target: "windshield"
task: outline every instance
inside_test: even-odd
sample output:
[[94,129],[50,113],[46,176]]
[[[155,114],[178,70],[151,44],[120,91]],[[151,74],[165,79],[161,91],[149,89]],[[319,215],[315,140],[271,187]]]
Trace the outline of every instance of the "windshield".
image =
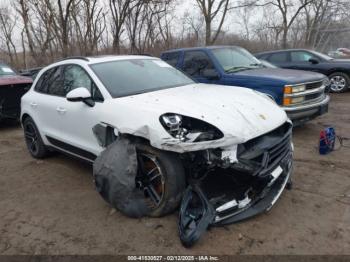
[[312,53],[326,60],[332,60],[335,59],[325,54],[315,51],[311,51]]
[[8,65],[4,64],[1,64],[0,62],[0,77],[2,76],[15,75],[16,75],[16,74],[13,69],[11,69]]
[[91,65],[91,67],[95,73],[107,89],[113,98],[149,92],[169,88],[186,85],[194,83],[194,81],[181,72],[171,66],[162,60],[144,59],[131,59],[129,60],[123,60],[99,63]]
[[257,59],[246,50],[242,48],[236,47],[230,47],[228,48],[223,48],[213,49],[212,51],[214,55],[226,73],[231,73],[239,71],[252,69],[264,67],[258,59]]

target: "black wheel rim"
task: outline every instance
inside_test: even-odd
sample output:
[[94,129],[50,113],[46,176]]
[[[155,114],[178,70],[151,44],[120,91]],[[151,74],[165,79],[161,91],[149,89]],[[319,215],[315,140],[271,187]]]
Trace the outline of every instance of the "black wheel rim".
[[164,184],[165,186],[164,176],[161,168],[155,156],[145,153],[138,153],[137,157],[138,163],[138,174],[135,180],[136,184],[136,187],[142,190],[147,200],[149,201],[151,208],[157,208],[161,204],[164,194]]
[[34,126],[32,123],[27,123],[24,128],[26,143],[28,148],[31,153],[35,155],[38,151],[39,150],[38,143],[38,135]]

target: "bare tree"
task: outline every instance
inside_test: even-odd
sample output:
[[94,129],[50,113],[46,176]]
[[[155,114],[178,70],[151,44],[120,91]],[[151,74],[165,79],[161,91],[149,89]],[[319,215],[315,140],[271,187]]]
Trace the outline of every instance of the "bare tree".
[[109,0],[109,4],[110,10],[112,17],[112,27],[113,41],[112,45],[114,51],[120,52],[120,50],[121,36],[125,28],[125,21],[126,19],[130,14],[136,6],[140,6],[141,2],[142,1],[132,0]]
[[[205,24],[205,39],[206,45],[214,44],[218,37],[222,29],[227,13],[230,9],[230,0],[196,0],[199,7],[204,18]],[[213,21],[217,18],[219,21],[216,30],[213,30]]]
[[313,0],[300,0],[300,3],[297,2],[293,0],[274,0],[270,2],[272,3],[271,4],[277,7],[282,17],[282,24],[281,28],[282,34],[282,48],[287,48],[288,44],[288,38],[287,40],[289,30],[298,16],[305,7],[310,4]]
[[0,9],[0,40],[1,40],[5,43],[10,60],[11,64],[18,63],[18,58],[16,46],[13,39],[15,24],[16,26],[16,16],[12,17],[12,15],[9,9],[10,8],[4,8]]

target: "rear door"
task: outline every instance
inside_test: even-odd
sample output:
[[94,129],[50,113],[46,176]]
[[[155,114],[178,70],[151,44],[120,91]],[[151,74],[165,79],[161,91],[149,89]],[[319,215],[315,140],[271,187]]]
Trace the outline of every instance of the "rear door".
[[62,84],[62,74],[61,76],[62,67],[58,66],[47,70],[40,78],[36,84],[35,88],[33,93],[31,97],[30,106],[34,120],[37,124],[42,135],[45,140],[48,137],[53,137],[57,138],[61,136],[61,130],[62,128],[57,121],[58,119],[58,110],[60,107],[61,97],[57,95],[59,88]]
[[269,55],[266,59],[269,62],[279,67],[284,68],[291,68],[289,53],[287,52],[276,52],[278,53],[273,53]]

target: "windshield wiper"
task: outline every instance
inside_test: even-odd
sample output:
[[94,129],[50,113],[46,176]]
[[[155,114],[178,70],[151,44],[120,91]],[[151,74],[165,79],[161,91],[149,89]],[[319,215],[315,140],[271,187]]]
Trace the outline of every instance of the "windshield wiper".
[[237,72],[239,71],[252,69],[251,67],[243,66],[235,66],[237,67],[232,67],[228,69],[225,70],[226,73],[230,73]]
[[252,66],[263,67],[263,64],[261,63],[254,63],[249,65]]

